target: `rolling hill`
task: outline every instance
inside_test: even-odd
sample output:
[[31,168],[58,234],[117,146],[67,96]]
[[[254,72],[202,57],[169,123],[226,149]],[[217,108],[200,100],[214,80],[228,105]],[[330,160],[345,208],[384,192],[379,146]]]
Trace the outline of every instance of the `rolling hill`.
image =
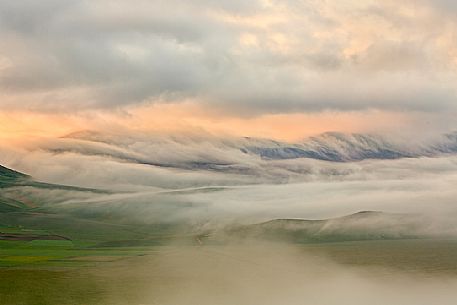
[[442,236],[446,235],[438,229],[430,230],[429,222],[426,216],[410,214],[396,214],[373,211],[362,211],[357,213],[346,216],[336,218],[320,220],[288,219],[276,219],[261,223],[249,225],[236,226],[219,233],[218,238],[225,234],[227,238],[244,239],[255,239],[299,243],[334,242],[364,240],[379,240],[408,239],[429,238],[440,235]]
[[[64,240],[79,243],[104,246],[109,245],[146,245],[163,243],[176,233],[176,224],[169,225],[153,223],[141,224],[123,218],[122,207],[103,205],[101,209],[96,205],[87,205],[84,200],[112,195],[109,191],[68,186],[37,182],[32,177],[5,167],[0,166],[0,179],[2,183],[0,189],[0,241],[6,241],[23,242],[39,240]],[[183,238],[193,240],[193,236],[188,237],[185,233]],[[73,205],[66,203],[72,201]]]

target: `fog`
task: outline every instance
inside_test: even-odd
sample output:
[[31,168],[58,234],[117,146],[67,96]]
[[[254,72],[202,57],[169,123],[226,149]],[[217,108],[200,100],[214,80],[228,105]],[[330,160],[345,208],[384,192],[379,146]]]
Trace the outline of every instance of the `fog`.
[[[253,222],[277,218],[295,218],[318,219],[336,217],[364,210],[372,210],[396,213],[418,213],[430,215],[451,217],[457,213],[455,184],[457,180],[457,157],[449,153],[433,157],[403,158],[391,160],[366,160],[355,162],[332,162],[303,158],[283,160],[270,160],[243,153],[233,145],[234,139],[199,138],[198,140],[181,138],[153,138],[147,142],[127,137],[110,140],[110,144],[98,142],[62,139],[51,139],[37,142],[31,141],[24,146],[0,148],[2,164],[31,175],[37,180],[51,183],[109,190],[107,194],[78,194],[61,192],[59,196],[41,191],[38,196],[46,203],[103,209],[104,206],[119,207],[125,216],[143,222],[165,219],[169,221],[191,220],[198,222],[209,222],[232,221]],[[144,164],[132,161],[125,157],[133,154],[145,156],[151,160],[155,159],[157,164]],[[187,166],[205,160],[229,165],[212,168]],[[125,154],[123,159],[113,156],[113,147]],[[99,153],[84,153],[88,146],[96,146]],[[162,147],[162,151],[154,151],[154,147]]]
[[[431,277],[427,274],[421,273],[420,268],[404,272],[384,266],[351,266],[339,264],[324,256],[318,256],[302,248],[281,244],[270,244],[253,243],[235,246],[178,248],[171,246],[159,253],[130,262],[128,268],[119,264],[117,267],[106,269],[97,275],[103,277],[121,274],[126,286],[133,282],[135,286],[129,304],[168,304],[210,305],[215,304],[264,305],[285,304],[289,305],[300,304],[332,305],[367,304],[421,305],[436,304],[444,305],[455,303],[457,280],[444,275]],[[111,288],[106,291],[107,304],[123,304],[129,296],[124,291]],[[117,287],[116,280],[113,286]]]
[[[195,246],[183,245],[172,242],[156,247],[145,255],[126,258],[80,271],[79,276],[93,278],[99,304],[188,305],[228,305],[311,304],[315,305],[384,304],[404,305],[455,304],[457,284],[454,242],[457,235],[455,220],[457,214],[457,157],[452,154],[383,160],[368,159],[355,162],[332,162],[307,158],[273,160],[241,152],[231,139],[185,141],[168,138],[146,142],[125,138],[123,143],[61,139],[31,142],[26,145],[0,148],[0,157],[4,165],[29,174],[36,180],[49,183],[78,186],[91,189],[66,189],[33,185],[13,187],[2,191],[2,196],[32,198],[48,211],[102,220],[109,216],[109,222],[129,225],[178,224],[185,226],[186,234],[210,236]],[[338,235],[351,239],[352,234],[364,234],[376,238],[370,242],[349,244],[339,242],[320,245],[298,245],[287,241],[275,242],[260,235],[238,235],[228,233],[231,228],[260,223],[274,219],[298,219],[332,219],[311,228],[318,236]],[[308,223],[287,224],[280,228],[290,235],[307,228]],[[426,238],[423,244],[409,244],[404,236]],[[343,217],[360,211],[380,211],[384,213]],[[432,240],[450,239],[447,244],[426,244]],[[207,167],[205,161],[217,163],[215,167]]]

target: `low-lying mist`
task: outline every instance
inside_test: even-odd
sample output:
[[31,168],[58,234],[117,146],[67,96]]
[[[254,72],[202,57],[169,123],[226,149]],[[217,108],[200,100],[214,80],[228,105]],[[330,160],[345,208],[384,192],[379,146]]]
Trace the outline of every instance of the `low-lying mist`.
[[[367,160],[356,162],[333,162],[304,158],[273,160],[242,153],[238,150],[223,151],[220,147],[227,144],[220,140],[202,139],[185,143],[168,138],[161,139],[166,143],[159,153],[150,149],[159,145],[157,138],[145,143],[126,137],[91,142],[71,139],[61,139],[51,142],[55,150],[43,149],[43,144],[30,142],[27,147],[3,147],[0,151],[3,164],[31,175],[37,180],[52,183],[108,190],[104,194],[25,189],[20,190],[30,196],[37,197],[42,204],[61,209],[70,208],[74,211],[87,209],[95,213],[101,213],[107,209],[128,221],[144,223],[161,221],[168,222],[214,223],[218,224],[231,222],[252,223],[278,218],[296,218],[315,219],[332,218],[367,210],[395,213],[415,213],[428,215],[438,219],[452,219],[457,213],[455,185],[457,181],[457,158],[453,155],[443,155],[439,157],[405,158],[390,160]],[[229,167],[207,168],[200,163],[194,168],[190,168],[137,163],[114,158],[111,150],[106,151],[109,140],[123,149],[133,146],[139,152],[145,147],[143,154],[169,164],[198,157],[199,162],[223,160],[233,162]],[[96,155],[82,153],[87,145],[95,145],[100,152]],[[218,151],[214,156],[200,155],[206,149],[206,155]]]
[[[128,304],[175,305],[179,304],[200,305],[260,305],[293,304],[336,305],[362,304],[425,305],[432,304],[449,305],[455,303],[457,280],[444,275],[431,277],[420,272],[402,272],[388,267],[352,266],[339,264],[324,256],[320,257],[305,249],[283,244],[250,243],[236,246],[196,247],[186,248],[171,246],[162,252],[133,261],[126,267],[120,264],[116,267],[106,269],[97,276],[108,277],[116,277],[122,274],[122,281],[133,290],[133,297]],[[124,304],[128,296],[123,289],[115,291],[119,284],[116,280],[112,287],[105,290],[106,304]]]
[[[126,138],[120,143],[87,143],[79,139],[60,139],[38,144],[32,142],[26,147],[4,147],[0,149],[2,164],[31,175],[36,180],[55,184],[76,186],[89,189],[61,188],[50,185],[16,185],[1,190],[3,198],[18,199],[28,208],[3,220],[12,226],[20,225],[20,214],[34,229],[47,229],[59,233],[65,223],[72,222],[73,226],[61,233],[90,240],[94,230],[105,230],[97,242],[97,247],[132,245],[143,247],[154,244],[147,255],[124,258],[108,264],[75,271],[63,281],[67,287],[73,276],[85,278],[90,274],[98,304],[189,305],[236,305],[310,304],[314,305],[385,304],[404,305],[455,304],[457,281],[455,261],[457,229],[455,222],[457,214],[457,156],[450,154],[430,157],[334,162],[306,158],[284,159],[270,159],[233,149],[224,150],[228,143],[206,141],[183,143],[167,139],[165,145],[137,142]],[[184,235],[185,245],[173,243],[169,236]],[[361,211],[379,211],[383,213],[356,213]],[[407,243],[407,239],[417,241],[424,244]],[[450,239],[451,243],[433,244]],[[121,236],[111,236],[109,232],[117,232]],[[162,151],[154,151],[153,147],[162,147]],[[136,240],[124,240],[124,235]]]

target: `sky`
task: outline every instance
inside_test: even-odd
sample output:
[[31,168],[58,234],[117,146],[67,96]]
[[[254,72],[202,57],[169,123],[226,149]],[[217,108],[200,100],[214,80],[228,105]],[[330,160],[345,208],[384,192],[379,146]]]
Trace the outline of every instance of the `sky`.
[[72,0],[12,1],[0,0],[0,138],[25,138],[29,136],[59,136],[76,130],[126,128],[179,132],[193,130],[226,135],[264,137],[292,141],[327,131],[395,133],[445,132],[456,129],[457,104],[455,100],[457,92],[457,5],[452,0],[378,1],[331,0],[325,1],[303,0],[252,0],[136,1]]

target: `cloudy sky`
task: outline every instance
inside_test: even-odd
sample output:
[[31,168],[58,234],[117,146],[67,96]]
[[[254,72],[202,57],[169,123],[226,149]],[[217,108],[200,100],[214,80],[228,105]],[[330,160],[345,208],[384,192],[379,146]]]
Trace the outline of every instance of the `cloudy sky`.
[[[0,163],[28,174],[41,181],[78,186],[145,191],[145,203],[155,191],[220,186],[229,188],[213,193],[184,194],[183,198],[228,214],[228,209],[255,214],[264,210],[268,217],[331,217],[364,210],[400,212],[442,210],[456,215],[454,186],[457,179],[457,160],[455,156],[431,158],[430,148],[417,139],[425,136],[436,140],[444,133],[457,130],[457,3],[450,0],[250,0],[144,0],[123,1],[103,0],[0,0]],[[421,158],[396,160],[372,160],[343,164],[304,159],[270,161],[240,149],[262,142],[234,140],[233,136],[263,137],[285,141],[295,141],[329,131],[381,134],[386,140],[381,148],[401,147]],[[84,130],[100,131],[101,136],[91,143],[84,138],[63,136]],[[353,144],[341,145],[338,136],[321,149],[341,148],[354,149]],[[226,170],[212,171],[204,168],[210,161]],[[452,141],[444,145],[456,147]]]
[[457,4],[450,0],[363,0],[289,0],[279,1],[269,0],[119,1],[91,0],[35,0],[14,1],[0,0],[0,137],[20,137],[28,135],[60,135],[80,129],[123,128],[152,129],[176,131],[194,129],[218,133],[292,140],[331,130],[347,132],[395,132],[399,130],[421,133],[433,129],[441,132],[456,129],[455,119],[457,112]]

